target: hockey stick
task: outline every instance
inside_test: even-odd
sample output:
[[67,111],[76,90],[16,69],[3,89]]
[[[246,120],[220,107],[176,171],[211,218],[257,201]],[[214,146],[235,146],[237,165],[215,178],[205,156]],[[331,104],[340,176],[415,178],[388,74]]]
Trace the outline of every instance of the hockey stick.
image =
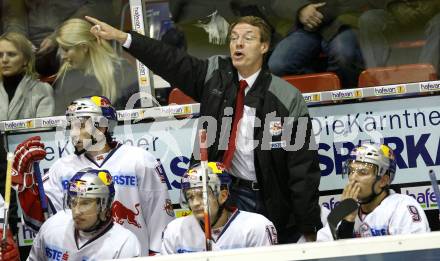
[[7,169],[6,176],[5,191],[4,212],[3,235],[2,233],[2,244],[6,244],[7,240],[7,233],[8,223],[9,213],[9,209],[11,194],[11,183],[12,163],[14,158],[14,154],[8,151],[7,156]]
[[207,139],[207,131],[203,129],[199,130],[199,134],[200,154],[201,166],[203,170],[202,183],[203,184],[202,191],[203,195],[204,213],[204,228],[206,243],[206,250],[211,252],[212,248],[212,236],[211,231],[210,212],[209,208],[208,189],[208,162]]
[[38,187],[39,195],[43,212],[44,217],[44,221],[48,219],[48,207],[46,195],[44,189],[41,172],[40,171],[39,162],[35,161],[33,164],[33,168],[37,183]]
[[330,229],[334,240],[338,240],[337,232],[336,228],[340,221],[349,214],[358,209],[358,205],[356,201],[355,200],[351,198],[347,198],[339,203],[330,213],[327,218]]
[[437,207],[439,209],[439,213],[438,217],[440,221],[440,191],[436,176],[435,171],[431,169],[429,172],[429,176],[431,181],[431,185],[433,189],[434,193],[436,197]]

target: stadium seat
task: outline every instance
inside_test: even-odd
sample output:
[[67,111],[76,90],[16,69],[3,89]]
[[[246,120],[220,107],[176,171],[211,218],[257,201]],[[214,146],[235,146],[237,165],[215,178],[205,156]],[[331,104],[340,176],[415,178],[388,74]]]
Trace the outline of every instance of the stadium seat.
[[299,75],[293,75],[281,77],[285,80],[297,88],[303,93],[317,92],[326,91],[337,90],[341,88],[340,80],[336,74],[330,72],[318,73]]
[[176,88],[175,88],[170,92],[168,100],[169,105],[170,104],[189,104],[196,103],[192,98],[184,94],[180,89]]
[[426,40],[415,40],[411,41],[400,41],[392,44],[392,48],[406,48],[404,49],[413,48],[421,48],[426,44]]
[[365,70],[360,74],[358,84],[359,87],[365,87],[385,85],[405,83],[412,82],[416,82],[436,80],[437,76],[436,72],[434,68],[431,64],[407,64],[409,65],[404,65],[385,67],[380,67],[370,68]]

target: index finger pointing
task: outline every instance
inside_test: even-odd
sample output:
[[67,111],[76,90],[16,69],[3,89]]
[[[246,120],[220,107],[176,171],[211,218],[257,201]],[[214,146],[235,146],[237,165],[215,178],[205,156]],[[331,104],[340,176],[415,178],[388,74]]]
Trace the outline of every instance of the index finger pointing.
[[96,25],[101,25],[104,23],[99,20],[95,18],[89,16],[85,16],[85,19],[90,22]]
[[326,2],[323,2],[314,4],[312,5],[316,8],[318,8],[326,5]]

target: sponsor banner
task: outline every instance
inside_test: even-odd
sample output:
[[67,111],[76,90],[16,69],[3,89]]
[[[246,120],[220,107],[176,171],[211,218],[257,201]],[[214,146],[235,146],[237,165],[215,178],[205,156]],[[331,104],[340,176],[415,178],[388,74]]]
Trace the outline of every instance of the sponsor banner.
[[[393,183],[408,183],[429,181],[428,170],[440,167],[440,133],[438,129],[440,122],[440,96],[425,96],[427,97],[408,98],[404,100],[405,106],[402,105],[403,100],[374,101],[366,103],[357,103],[310,107],[309,111],[312,118],[313,129],[318,150],[321,173],[320,191],[342,189],[348,180],[341,178],[344,161],[348,158],[348,154],[351,149],[362,142],[383,142],[389,145],[395,151],[397,166],[397,173]],[[124,143],[140,147],[152,153],[162,163],[164,170],[165,182],[169,188],[173,205],[179,203],[180,178],[189,166],[192,150],[196,135],[197,119],[184,119],[116,126],[115,131],[115,138]],[[74,153],[67,135],[53,132],[37,132],[8,136],[9,149],[14,150],[16,146],[26,138],[39,134],[46,145],[47,157],[40,164],[43,169],[47,170],[58,157]],[[270,145],[269,149],[278,149],[287,145],[285,140]],[[275,122],[272,126],[274,134],[277,130]],[[332,203],[328,201],[330,208]]]
[[35,125],[35,120],[33,119],[29,119],[25,120],[17,120],[4,122],[4,130],[7,131],[17,130],[21,130],[29,128],[33,128]]
[[427,82],[421,83],[419,84],[420,90],[420,92],[425,92],[440,91],[440,81],[433,81],[431,82]]
[[321,93],[317,92],[319,93],[304,93],[302,94],[306,103],[319,102],[321,101]]
[[17,223],[18,229],[18,243],[20,247],[23,246],[32,246],[34,238],[35,238],[36,234],[33,230],[26,226],[20,223]]
[[406,89],[405,85],[396,85],[394,86],[384,86],[374,87],[374,92],[375,96],[382,96],[395,95],[402,94],[406,93]]
[[332,100],[336,100],[353,99],[362,98],[363,96],[363,90],[361,89],[349,89],[345,90],[341,90],[333,91],[331,92],[332,98]]
[[401,188],[401,194],[405,194],[411,196],[416,199],[419,204],[421,205],[424,210],[429,210],[436,209],[438,208],[437,201],[435,194],[431,186],[420,186],[416,187],[407,187]]
[[334,195],[320,196],[319,200],[319,204],[323,207],[324,207],[331,211],[332,210],[340,203],[341,199],[341,194],[338,194]]
[[192,114],[192,109],[191,105],[170,105],[172,106],[161,107],[161,111],[164,113],[166,113],[172,115],[183,115]]
[[341,178],[344,163],[348,158],[351,149],[363,142],[385,143],[393,149],[396,157],[397,171],[393,184],[429,181],[428,173],[429,169],[436,168],[440,169],[440,134],[438,130],[440,123],[440,96],[428,96],[426,97],[418,97],[395,100],[384,100],[371,102],[313,107],[309,108],[319,156],[321,175],[320,190],[325,191],[343,188],[347,181]]
[[131,110],[117,111],[117,117],[118,121],[130,120],[143,119],[144,117],[145,110],[143,109],[133,109]]
[[48,127],[52,127],[63,126],[67,124],[65,116],[60,116],[58,117],[54,117],[43,119],[40,120],[40,126],[44,128]]

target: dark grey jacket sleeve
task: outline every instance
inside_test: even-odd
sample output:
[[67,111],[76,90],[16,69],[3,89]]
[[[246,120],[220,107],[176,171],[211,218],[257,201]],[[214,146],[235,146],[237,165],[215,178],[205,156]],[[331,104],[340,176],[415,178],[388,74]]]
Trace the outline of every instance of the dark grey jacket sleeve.
[[184,51],[161,42],[139,34],[135,32],[129,32],[132,36],[132,42],[130,48],[126,50],[156,74],[160,76],[167,81],[174,87],[177,87],[197,101],[201,99],[203,92],[205,80],[208,68],[208,61],[199,59],[189,55]]

